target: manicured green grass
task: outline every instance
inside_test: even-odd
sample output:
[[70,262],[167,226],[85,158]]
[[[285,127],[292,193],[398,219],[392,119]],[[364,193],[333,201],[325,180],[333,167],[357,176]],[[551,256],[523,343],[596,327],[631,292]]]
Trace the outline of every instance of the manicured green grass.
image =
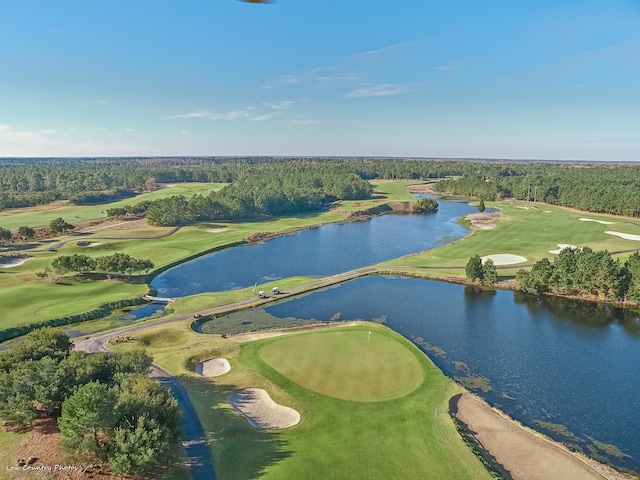
[[73,224],[106,218],[106,214],[102,212],[109,208],[115,208],[138,203],[147,200],[155,200],[181,194],[188,198],[196,194],[206,195],[212,191],[217,191],[223,188],[226,184],[222,183],[183,183],[154,191],[123,200],[107,204],[79,206],[73,205],[66,202],[61,202],[33,207],[17,209],[8,209],[0,211],[0,226],[13,231],[17,230],[20,226],[28,226],[34,228],[47,227],[51,220],[60,217]]
[[[137,226],[138,230],[114,229],[99,230],[86,239],[101,244],[90,248],[76,246],[77,237],[65,236],[56,239],[51,242],[69,241],[56,253],[45,251],[37,253],[34,249],[43,249],[45,245],[37,245],[23,252],[35,258],[21,266],[0,270],[0,303],[3,307],[0,329],[84,312],[96,308],[103,303],[141,295],[147,292],[145,285],[123,283],[118,281],[88,283],[68,277],[63,278],[60,284],[40,281],[35,274],[51,264],[56,255],[85,254],[93,257],[121,252],[143,259],[151,259],[157,268],[172,264],[210,250],[239,242],[257,232],[283,232],[292,229],[312,227],[344,220],[344,214],[352,205],[344,206],[340,201],[332,211],[247,222],[207,223],[184,227],[174,234],[161,238],[155,238],[172,230],[165,227]],[[110,205],[80,207],[52,205],[0,212],[0,222],[3,226],[9,218],[16,226],[47,224],[52,219],[61,216],[62,211],[71,213],[78,209],[82,221],[103,217],[100,211],[106,208],[143,200],[179,194],[189,195],[222,188],[225,184],[181,184]],[[176,306],[176,311],[184,312],[188,308],[197,309],[250,298],[254,295],[250,288],[221,294],[205,294]],[[368,202],[369,206],[379,205],[381,201],[396,201],[410,198],[405,190],[406,184],[416,182],[401,182],[375,181],[377,199]],[[300,278],[273,283],[282,288],[301,284],[304,280]]]
[[[508,253],[527,257],[527,265],[544,258],[555,258],[548,250],[555,249],[558,243],[589,247],[595,250],[607,249],[612,252],[621,250],[640,249],[640,242],[620,238],[603,232],[608,231],[616,231],[635,234],[640,234],[640,226],[633,224],[631,219],[616,216],[600,215],[547,205],[540,205],[526,209],[526,202],[505,202],[487,202],[487,206],[496,206],[501,209],[502,217],[494,221],[496,228],[489,230],[479,230],[473,235],[449,245],[417,255],[405,257],[384,263],[389,266],[442,267],[453,267],[449,270],[437,270],[437,274],[464,277],[464,267],[471,256]],[[511,269],[499,271],[500,275],[512,275],[523,266],[515,264]],[[614,222],[613,224],[580,221],[579,217]],[[622,259],[626,258],[630,253],[618,255]]]
[[259,352],[260,358],[291,381],[308,389],[333,397],[345,400],[362,401],[380,401],[404,396],[417,388],[423,382],[423,371],[418,361],[402,343],[395,341],[384,335],[369,335],[370,330],[344,331],[339,330],[284,338],[265,345]]
[[[275,479],[291,478],[318,479],[337,478],[370,479],[386,478],[421,479],[427,478],[468,479],[491,478],[460,438],[448,413],[448,399],[462,389],[445,377],[419,349],[396,333],[380,325],[366,323],[357,326],[297,334],[241,344],[212,335],[199,335],[174,325],[161,327],[145,333],[131,335],[140,340],[114,345],[119,351],[141,344],[146,346],[160,365],[177,375],[187,390],[207,433],[217,475],[221,480],[254,478]],[[278,365],[300,362],[300,353],[314,340],[329,347],[341,339],[345,342],[343,351],[335,352],[346,362],[356,362],[363,353],[357,338],[367,342],[368,331],[372,331],[371,345],[380,358],[372,361],[371,370],[382,366],[389,354],[418,367],[418,373],[404,380],[406,395],[382,401],[354,401],[335,398],[352,389],[348,381],[341,388],[337,382],[332,387],[330,396],[308,389],[280,373],[263,359],[265,352],[276,352]],[[234,390],[247,387],[265,388],[275,402],[296,408],[302,415],[301,424],[285,430],[261,430],[253,428],[227,404],[226,396]],[[233,370],[220,377],[207,379],[192,373],[196,362],[213,357],[224,357],[230,361]],[[336,374],[355,383],[363,383],[363,378],[347,378],[349,374],[361,374],[366,368],[354,369],[344,364]],[[332,363],[318,352],[318,368],[326,370]],[[394,383],[385,372],[379,383]],[[380,395],[380,391],[373,391],[372,396]],[[307,362],[309,373],[313,364]]]

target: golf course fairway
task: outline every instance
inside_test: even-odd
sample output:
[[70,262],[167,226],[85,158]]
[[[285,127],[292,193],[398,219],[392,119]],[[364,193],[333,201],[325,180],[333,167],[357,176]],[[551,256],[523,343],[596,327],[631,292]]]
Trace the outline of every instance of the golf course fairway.
[[[229,424],[218,424],[212,451],[216,471],[221,479],[242,478],[350,479],[391,478],[415,479],[436,478],[459,479],[492,478],[460,437],[448,412],[449,397],[463,390],[445,376],[418,348],[398,334],[380,325],[364,324],[355,326],[300,333],[241,344],[236,362],[249,368],[263,378],[255,384],[234,383],[233,370],[225,376],[208,381],[220,386],[209,391],[228,392],[232,381],[236,388],[261,387],[283,399],[284,403],[300,411],[302,419],[298,425],[283,430],[257,431],[235,413],[225,415]],[[204,414],[205,418],[219,400],[215,394]],[[237,379],[245,382],[259,379],[236,373]]]

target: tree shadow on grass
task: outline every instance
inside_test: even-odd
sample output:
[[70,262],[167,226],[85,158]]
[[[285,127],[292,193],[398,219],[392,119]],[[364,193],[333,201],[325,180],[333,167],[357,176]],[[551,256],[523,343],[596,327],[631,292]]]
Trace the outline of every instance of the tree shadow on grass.
[[210,451],[217,477],[227,479],[247,479],[260,477],[266,468],[276,464],[292,455],[291,451],[287,450],[285,441],[276,430],[265,430],[252,427],[245,418],[234,410],[227,402],[227,396],[241,386],[216,384],[209,379],[186,376],[181,376],[180,381],[187,391],[201,421]]

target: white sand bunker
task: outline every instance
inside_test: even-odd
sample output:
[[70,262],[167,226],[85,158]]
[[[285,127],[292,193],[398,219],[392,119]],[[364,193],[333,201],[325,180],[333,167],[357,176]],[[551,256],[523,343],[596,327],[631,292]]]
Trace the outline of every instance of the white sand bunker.
[[475,213],[467,215],[467,219],[471,221],[472,226],[478,229],[486,230],[495,228],[495,225],[491,222],[502,215],[499,213],[486,213]]
[[559,254],[562,250],[566,248],[570,248],[573,250],[577,249],[578,247],[573,245],[567,244],[556,244],[558,248],[550,250],[547,251],[550,253],[555,254]]
[[206,377],[214,377],[222,375],[228,372],[231,368],[230,364],[227,359],[223,358],[214,358],[205,361],[199,362],[196,366],[195,372],[199,374]]
[[600,224],[604,224],[608,225],[613,224],[616,222],[605,221],[593,219],[585,218],[579,218],[579,221],[590,222],[595,222]]
[[9,268],[19,266],[32,259],[32,257],[0,257],[0,268]]
[[489,259],[493,260],[495,265],[507,265],[521,263],[528,261],[526,258],[518,255],[510,254],[493,254],[491,255],[487,255],[480,257],[483,263]]
[[278,404],[273,401],[265,390],[257,388],[247,388],[232,392],[227,398],[230,405],[247,419],[251,425],[257,428],[268,429],[278,429],[291,427],[299,423],[300,419],[300,414],[294,409]]
[[613,231],[606,231],[603,233],[607,234],[617,236],[621,238],[629,240],[640,241],[640,235],[629,234]]
[[225,227],[213,227],[215,228],[210,228],[206,230],[207,232],[212,233],[218,233],[227,230],[227,228]]

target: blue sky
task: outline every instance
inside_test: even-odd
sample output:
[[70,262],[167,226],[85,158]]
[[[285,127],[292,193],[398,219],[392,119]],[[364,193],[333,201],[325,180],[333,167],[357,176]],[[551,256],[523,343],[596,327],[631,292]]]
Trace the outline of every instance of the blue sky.
[[320,155],[612,160],[640,160],[640,0],[470,1],[386,0],[280,0],[264,5],[228,0],[111,0],[107,1],[25,0],[0,2],[0,157],[24,156],[235,155]]

